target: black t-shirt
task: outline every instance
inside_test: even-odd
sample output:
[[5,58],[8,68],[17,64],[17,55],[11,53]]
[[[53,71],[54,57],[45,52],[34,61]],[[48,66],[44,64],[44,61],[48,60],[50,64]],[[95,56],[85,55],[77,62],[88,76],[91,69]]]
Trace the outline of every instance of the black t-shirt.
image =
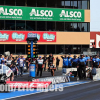
[[54,56],[53,58],[53,56],[49,56],[48,59],[48,63],[53,63]]
[[16,67],[16,63],[15,60],[12,60],[11,64],[15,65]]
[[27,57],[26,60],[26,66],[28,66],[28,62],[29,62]]
[[60,59],[56,58],[56,64],[60,65],[59,64]]
[[47,57],[46,57],[41,58],[44,60],[44,64],[47,59]]

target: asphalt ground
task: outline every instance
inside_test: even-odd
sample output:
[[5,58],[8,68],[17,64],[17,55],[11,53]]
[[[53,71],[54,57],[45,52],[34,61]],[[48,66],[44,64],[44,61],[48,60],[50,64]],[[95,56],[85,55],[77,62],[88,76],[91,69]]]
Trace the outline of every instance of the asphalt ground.
[[[2,94],[1,92],[0,96],[4,96],[3,97],[1,97],[5,99],[0,99],[1,100],[8,100],[6,99],[13,100],[100,100],[100,81],[83,80],[82,80],[81,81],[73,82],[61,83],[63,86],[63,91],[58,91],[60,90],[49,92],[51,91],[47,92],[36,92],[36,90],[33,92],[19,92],[19,91],[13,92],[6,94],[8,93],[4,93]],[[27,73],[22,76],[24,77],[20,77],[20,76],[16,78],[15,77],[15,81],[27,81],[29,77],[29,74]],[[47,77],[51,77],[51,73],[46,71],[45,73],[43,70],[43,74],[42,78]],[[59,70],[55,72],[55,76],[60,76],[62,74],[61,70]],[[40,77],[35,77],[38,78]]]
[[[23,77],[19,76],[14,78],[14,81],[28,81],[29,79],[29,74],[24,74]],[[49,77],[53,77],[51,75],[51,72],[45,71],[43,71],[41,79],[42,78]],[[55,70],[55,76],[61,76],[62,75],[62,71],[61,70],[57,70],[56,72]],[[36,79],[40,78],[40,76],[36,76]]]
[[94,81],[96,82],[91,82],[77,85],[73,86],[71,86],[64,88],[65,89],[61,92],[62,91],[47,92],[33,94],[24,96],[11,99],[9,100],[100,100],[100,81]]

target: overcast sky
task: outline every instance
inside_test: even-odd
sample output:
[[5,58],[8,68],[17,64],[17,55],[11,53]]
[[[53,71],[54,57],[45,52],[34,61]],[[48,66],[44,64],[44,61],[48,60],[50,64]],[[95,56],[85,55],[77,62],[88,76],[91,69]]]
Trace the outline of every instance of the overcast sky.
[[90,0],[90,21],[91,19],[90,24],[90,31],[100,31],[100,0]]

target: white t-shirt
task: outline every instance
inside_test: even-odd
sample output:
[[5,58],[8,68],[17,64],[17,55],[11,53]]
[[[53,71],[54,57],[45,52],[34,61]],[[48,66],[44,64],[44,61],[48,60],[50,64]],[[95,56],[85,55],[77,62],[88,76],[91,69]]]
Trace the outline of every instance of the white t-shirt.
[[12,60],[7,60],[7,65],[11,65]]
[[41,60],[39,59],[38,58],[37,63],[42,65],[44,61],[42,58]]
[[23,67],[24,65],[24,61],[25,60],[21,59],[19,61],[19,67]]

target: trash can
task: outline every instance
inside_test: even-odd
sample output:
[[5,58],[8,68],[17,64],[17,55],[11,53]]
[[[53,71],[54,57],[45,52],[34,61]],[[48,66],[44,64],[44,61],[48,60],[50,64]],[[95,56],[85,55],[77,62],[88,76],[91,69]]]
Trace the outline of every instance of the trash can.
[[29,67],[29,73],[30,77],[35,77],[35,71],[36,67],[35,64],[30,64]]

